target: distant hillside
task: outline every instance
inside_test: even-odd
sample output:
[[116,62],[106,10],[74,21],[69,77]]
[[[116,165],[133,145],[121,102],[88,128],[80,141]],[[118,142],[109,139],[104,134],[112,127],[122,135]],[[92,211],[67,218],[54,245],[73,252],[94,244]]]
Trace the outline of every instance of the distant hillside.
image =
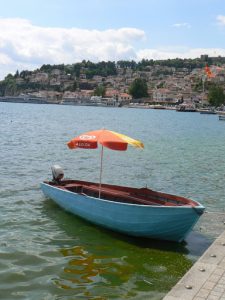
[[16,96],[22,93],[32,93],[41,90],[47,90],[58,92],[75,91],[78,89],[83,89],[90,90],[95,88],[100,84],[104,85],[107,78],[125,74],[126,70],[137,71],[137,72],[153,70],[155,76],[162,74],[165,75],[170,75],[175,70],[185,68],[190,72],[196,68],[203,68],[207,63],[208,65],[215,64],[219,66],[225,63],[225,57],[218,57],[212,58],[202,54],[201,58],[191,59],[183,59],[153,60],[144,59],[139,62],[122,60],[117,62],[101,62],[95,63],[83,60],[82,62],[69,65],[59,64],[61,65],[44,65],[39,69],[32,71],[25,70],[20,72],[17,71],[14,75],[10,74],[7,75],[4,80],[0,81],[0,96]]

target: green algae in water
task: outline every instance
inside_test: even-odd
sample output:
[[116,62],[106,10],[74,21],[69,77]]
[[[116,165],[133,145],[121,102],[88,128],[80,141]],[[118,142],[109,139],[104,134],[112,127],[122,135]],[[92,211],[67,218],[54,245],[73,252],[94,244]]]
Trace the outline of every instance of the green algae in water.
[[[65,266],[55,282],[55,284],[58,288],[66,290],[71,294],[84,297],[88,294],[89,299],[96,299],[93,297],[101,297],[98,299],[130,299],[138,297],[145,297],[144,295],[152,295],[153,299],[160,299],[184,274],[192,265],[193,261],[186,257],[187,250],[184,246],[174,243],[156,241],[145,239],[131,238],[90,225],[80,219],[76,218],[72,221],[73,216],[67,215],[68,222],[72,222],[74,228],[79,228],[79,239],[74,246],[61,248],[60,252],[66,260]],[[76,229],[73,231],[76,236]]]

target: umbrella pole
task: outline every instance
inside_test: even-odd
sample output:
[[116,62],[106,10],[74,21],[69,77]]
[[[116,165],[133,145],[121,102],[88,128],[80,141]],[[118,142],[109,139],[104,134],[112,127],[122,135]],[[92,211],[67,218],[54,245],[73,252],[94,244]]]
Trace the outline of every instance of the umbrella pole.
[[101,154],[101,159],[100,168],[100,172],[99,187],[99,199],[101,196],[101,191],[102,177],[103,162],[103,147],[102,145]]

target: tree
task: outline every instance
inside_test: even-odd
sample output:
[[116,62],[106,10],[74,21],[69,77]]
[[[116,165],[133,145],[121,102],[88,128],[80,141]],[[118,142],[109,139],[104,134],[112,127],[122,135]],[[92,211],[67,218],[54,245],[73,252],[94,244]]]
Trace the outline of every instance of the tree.
[[135,99],[146,97],[148,96],[148,89],[147,85],[146,80],[145,80],[141,78],[136,78],[131,85],[129,89],[129,92],[133,97]]
[[104,97],[105,95],[105,87],[103,85],[99,85],[99,87],[98,85],[94,91],[94,95],[96,96],[100,96]]
[[16,95],[17,91],[17,86],[15,80],[11,78],[10,79],[8,75],[6,82],[5,95],[6,96],[12,96]]
[[16,78],[20,77],[19,76],[19,71],[17,70],[14,76]]
[[225,95],[223,90],[222,87],[221,87],[214,85],[211,87],[210,87],[208,95],[208,100],[211,105],[217,107],[221,106],[225,101]]

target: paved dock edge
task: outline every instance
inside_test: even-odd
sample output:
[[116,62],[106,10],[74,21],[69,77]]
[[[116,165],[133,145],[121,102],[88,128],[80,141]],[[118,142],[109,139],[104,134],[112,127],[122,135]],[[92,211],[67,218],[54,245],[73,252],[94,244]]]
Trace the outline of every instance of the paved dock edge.
[[212,244],[191,268],[162,300],[198,300],[209,299],[216,300],[218,299],[225,300],[225,230]]

